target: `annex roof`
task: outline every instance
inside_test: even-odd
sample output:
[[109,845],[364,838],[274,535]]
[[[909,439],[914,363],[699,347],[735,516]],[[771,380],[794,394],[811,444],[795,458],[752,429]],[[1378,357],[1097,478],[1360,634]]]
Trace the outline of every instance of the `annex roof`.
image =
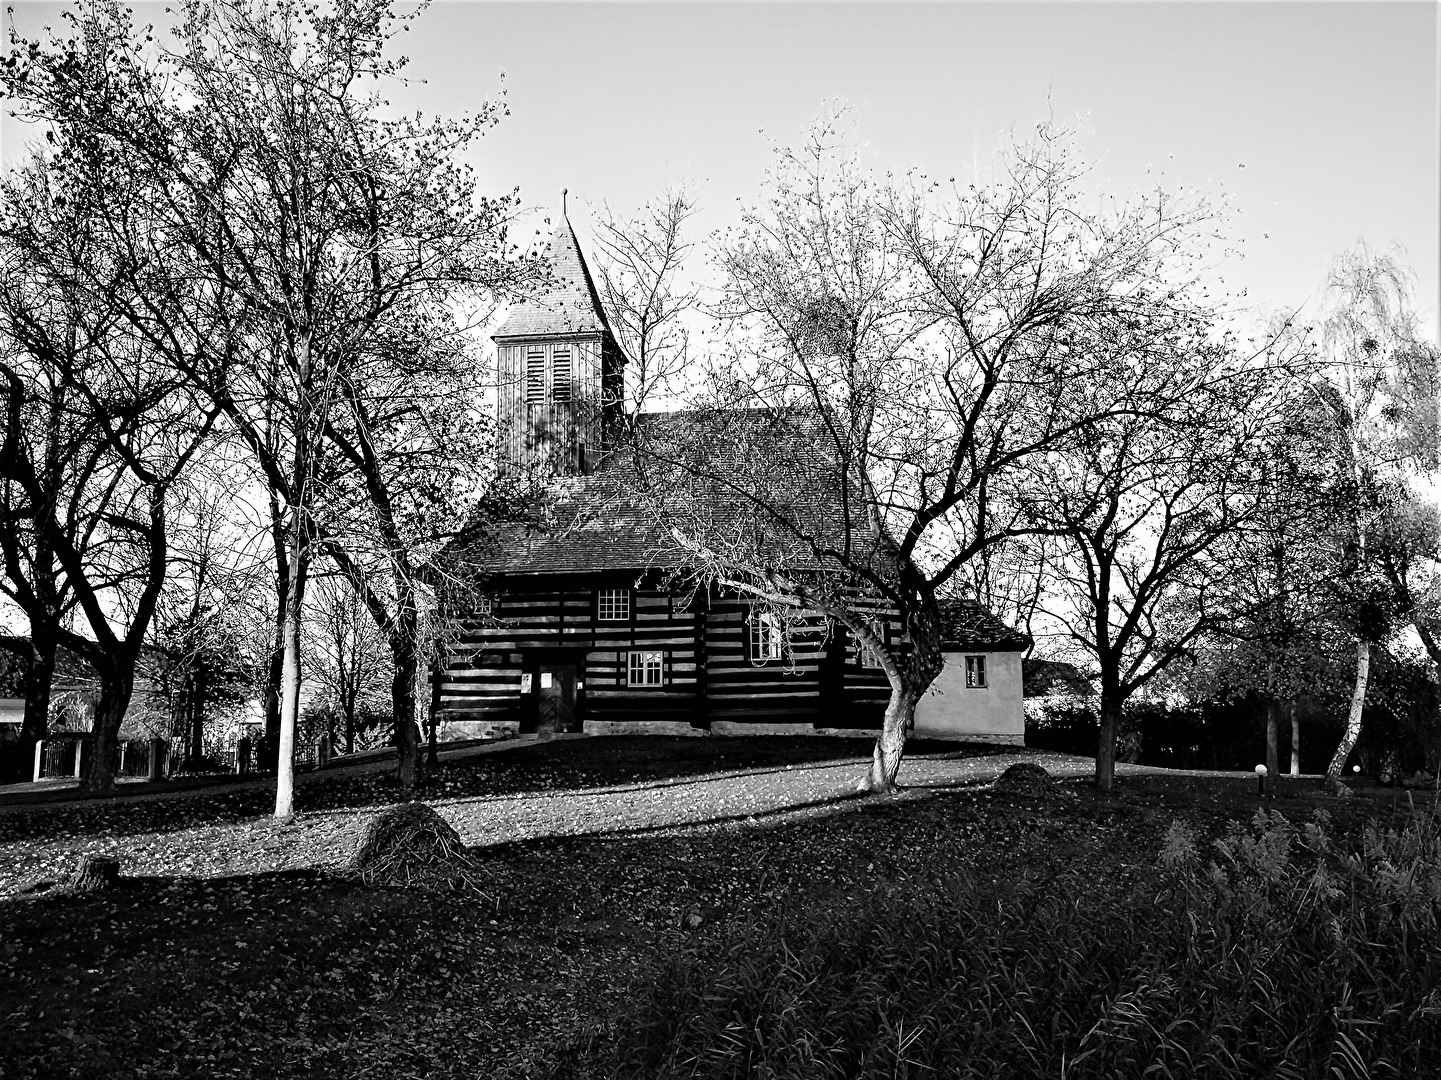
[[940,601],[943,651],[969,650],[1010,651],[1022,651],[1031,644],[1028,636],[1012,628],[1002,621],[980,602],[970,598],[949,598]]
[[572,227],[564,215],[548,243],[546,252],[554,277],[553,286],[542,293],[522,300],[513,305],[501,325],[492,336],[495,340],[510,338],[610,333],[610,329],[594,283]]

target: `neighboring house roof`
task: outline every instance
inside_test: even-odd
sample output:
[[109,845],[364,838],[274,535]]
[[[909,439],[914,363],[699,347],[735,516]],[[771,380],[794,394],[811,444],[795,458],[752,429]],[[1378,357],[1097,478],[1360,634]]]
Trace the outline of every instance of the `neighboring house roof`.
[[512,307],[492,338],[543,337],[610,333],[609,327],[594,283],[568,218],[563,217],[546,249],[554,280],[541,294],[521,300]]
[[1059,695],[1086,697],[1094,696],[1096,692],[1092,683],[1077,666],[1069,662],[1039,659],[1024,659],[1022,665],[1022,674],[1025,697],[1037,697]]
[[977,600],[966,598],[949,598],[940,601],[943,650],[964,650],[1021,651],[1030,646],[1030,639],[1024,634],[1008,626]]
[[758,546],[766,559],[795,570],[814,557],[795,532],[770,519],[724,481],[731,462],[748,457],[747,477],[766,483],[766,496],[806,535],[828,546],[842,543],[845,517],[852,517],[852,542],[873,537],[861,498],[841,499],[841,471],[829,465],[819,427],[797,410],[735,410],[724,412],[647,414],[638,418],[642,442],[664,451],[663,456],[701,456],[704,464],[673,468],[651,486],[667,493],[660,503],[642,493],[633,455],[625,449],[609,453],[591,475],[556,477],[538,501],[529,521],[496,524],[462,538],[449,552],[490,573],[527,574],[679,568],[691,560],[670,536],[662,519],[667,512],[694,523],[710,543],[732,538]]
[[[0,637],[0,696],[11,696],[5,690],[13,690],[13,696],[23,696],[24,685],[30,662],[30,643],[28,637],[4,635]],[[85,692],[96,689],[97,678],[92,668],[82,657],[63,646],[57,646],[54,675],[52,681],[52,694],[75,691]]]

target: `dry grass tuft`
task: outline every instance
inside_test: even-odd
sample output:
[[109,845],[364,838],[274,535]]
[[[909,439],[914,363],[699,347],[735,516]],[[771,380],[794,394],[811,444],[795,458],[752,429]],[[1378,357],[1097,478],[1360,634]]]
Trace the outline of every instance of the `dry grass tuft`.
[[432,808],[421,802],[410,802],[392,806],[375,815],[367,826],[359,847],[347,866],[347,871],[367,885],[378,886],[413,887],[435,892],[464,892],[476,894],[493,904],[498,904],[496,896],[485,888],[487,875],[482,865],[465,847],[456,831]]
[[1046,769],[1032,762],[1021,762],[1008,767],[995,781],[994,787],[997,792],[1008,795],[1068,797],[1072,794],[1060,786]]

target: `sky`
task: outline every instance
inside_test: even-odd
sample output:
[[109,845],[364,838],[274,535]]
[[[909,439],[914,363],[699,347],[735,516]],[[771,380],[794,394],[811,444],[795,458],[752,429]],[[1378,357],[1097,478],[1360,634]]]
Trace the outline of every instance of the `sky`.
[[[568,187],[570,217],[586,243],[589,205],[604,201],[623,214],[685,178],[701,185],[700,235],[736,222],[740,202],[755,202],[773,143],[796,143],[809,122],[838,100],[850,103],[870,163],[882,171],[915,166],[946,177],[988,165],[1007,131],[1024,132],[1047,117],[1081,126],[1099,186],[1120,196],[1162,181],[1229,197],[1238,212],[1231,225],[1245,255],[1228,280],[1261,310],[1291,309],[1317,296],[1332,258],[1362,237],[1378,250],[1400,245],[1416,274],[1417,307],[1429,337],[1438,336],[1438,7],[1433,3],[829,3],[498,3],[437,0],[400,39],[412,83],[390,95],[398,107],[451,115],[474,108],[504,87],[510,115],[485,139],[475,161],[484,191],[499,192],[518,186],[538,228]],[[13,17],[22,30],[57,21],[58,5],[20,2]],[[23,151],[24,133],[8,117],[0,126],[0,153],[9,164]],[[137,18],[164,21],[163,5],[136,3]]]

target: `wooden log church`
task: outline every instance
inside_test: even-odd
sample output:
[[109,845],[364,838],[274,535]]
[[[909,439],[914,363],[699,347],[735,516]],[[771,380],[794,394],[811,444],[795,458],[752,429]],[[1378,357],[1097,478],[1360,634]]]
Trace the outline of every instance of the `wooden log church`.
[[[818,617],[788,617],[721,590],[691,588],[670,569],[680,561],[630,486],[627,456],[606,452],[624,389],[624,361],[571,225],[563,216],[548,248],[555,282],[545,294],[516,305],[493,336],[498,352],[498,423],[506,459],[555,474],[531,524],[505,527],[474,548],[459,543],[452,556],[472,560],[490,581],[488,599],[467,615],[437,674],[439,718],[445,738],[492,737],[521,732],[721,734],[877,731],[889,691],[884,672],[845,630]],[[926,732],[1019,741],[1022,730],[1019,656],[1027,641],[974,602],[955,601],[946,608],[948,667],[965,674],[942,684],[965,687],[946,708],[928,702]],[[874,623],[890,636],[899,626],[878,609]],[[680,423],[682,415],[642,417],[646,424]]]

